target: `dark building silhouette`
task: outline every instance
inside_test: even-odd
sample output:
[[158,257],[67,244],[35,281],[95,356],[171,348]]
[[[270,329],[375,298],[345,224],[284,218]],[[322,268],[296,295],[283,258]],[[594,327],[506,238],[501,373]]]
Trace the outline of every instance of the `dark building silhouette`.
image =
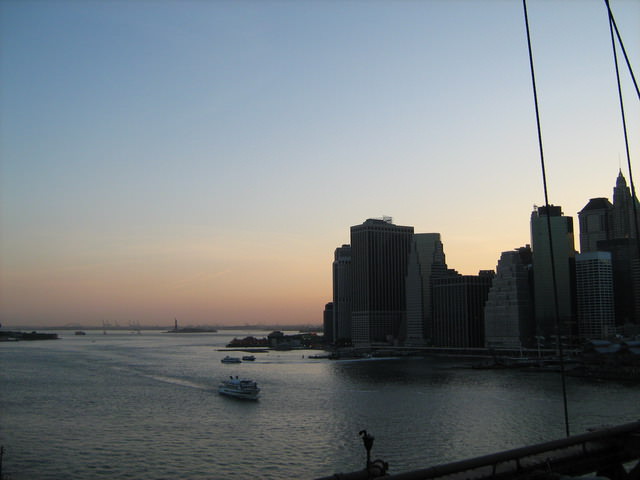
[[343,245],[335,250],[332,268],[333,280],[333,312],[334,336],[331,342],[340,344],[351,343],[351,338],[352,280],[352,272],[351,249],[351,245]]
[[330,302],[325,305],[325,308],[323,314],[323,334],[325,343],[332,343],[334,336],[333,304],[334,303]]
[[424,344],[424,328],[423,324],[425,307],[424,306],[423,290],[425,282],[421,270],[421,265],[417,251],[415,239],[413,239],[408,261],[407,274],[405,287],[406,289],[406,315],[401,334],[401,339],[405,345],[414,345],[419,346]]
[[369,345],[373,343],[394,343],[401,337],[401,329],[406,313],[406,301],[405,280],[407,272],[407,263],[414,231],[413,227],[394,225],[389,217],[382,219],[368,219],[362,225],[351,226],[352,298],[352,342],[356,345]]
[[627,326],[623,329],[623,334],[628,337],[638,335],[640,335],[640,258],[635,258],[632,262],[631,266],[632,274],[632,287],[634,299],[634,320],[630,326],[629,324],[629,329],[626,328]]
[[431,298],[431,280],[433,275],[439,275],[447,269],[443,247],[439,233],[418,233],[413,236],[411,252],[409,257],[406,284],[407,303],[406,330],[404,337],[405,345],[422,345],[431,342],[432,305]]
[[535,321],[533,313],[533,290],[532,253],[530,245],[515,250],[503,252],[498,262],[494,279],[485,304],[485,344],[489,347],[504,347],[508,348],[531,347],[535,346]]
[[627,185],[625,178],[620,169],[613,191],[613,204],[605,198],[592,198],[579,214],[580,228],[580,241],[581,253],[596,252],[608,252],[611,256],[611,260],[613,280],[615,323],[620,331],[624,325],[639,323],[640,309],[640,253],[638,247],[638,239],[637,223],[640,204]]
[[612,257],[609,252],[597,251],[576,254],[576,278],[578,331],[579,337],[586,340],[611,338],[616,334],[615,326]]
[[619,239],[628,239],[626,246],[621,242],[613,246],[603,246],[604,251],[611,251],[613,259],[614,279],[614,293],[616,305],[616,323],[621,326],[630,323],[640,324],[640,247],[638,243],[640,235],[640,203],[627,184],[625,179],[620,169],[613,192],[613,225],[614,229],[612,238],[614,242]]
[[615,324],[620,327],[628,323],[638,323],[636,303],[638,302],[637,289],[638,280],[636,272],[635,276],[633,266],[638,264],[638,255],[637,240],[630,238],[620,238],[598,242],[598,251],[609,252],[611,256],[613,279]]
[[479,276],[465,275],[450,272],[432,280],[433,324],[433,345],[438,346],[476,348],[483,348],[485,343],[484,328],[484,308],[493,278],[493,271],[483,271]]
[[580,233],[580,252],[585,253],[597,251],[597,242],[613,238],[613,217],[614,207],[607,198],[592,198],[587,204],[578,214]]
[[625,238],[638,238],[638,223],[640,220],[640,203],[637,198],[633,197],[630,188],[627,186],[626,181],[620,169],[613,192],[613,232],[612,239]]
[[[556,325],[556,316],[560,327],[560,334],[571,335],[576,333],[575,313],[576,309],[575,284],[575,257],[573,223],[573,218],[564,216],[560,206],[551,205],[534,208],[531,217],[531,240],[533,263],[534,289],[534,306],[537,335],[554,338],[557,332]],[[554,270],[557,292],[558,311],[556,315],[553,275]],[[549,224],[551,228],[551,243],[553,247],[553,270],[549,236]]]

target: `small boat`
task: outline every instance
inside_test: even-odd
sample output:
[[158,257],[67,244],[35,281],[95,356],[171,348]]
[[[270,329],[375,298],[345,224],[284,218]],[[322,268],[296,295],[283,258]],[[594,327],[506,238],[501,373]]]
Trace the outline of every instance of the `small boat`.
[[236,376],[235,378],[230,376],[228,380],[223,380],[220,384],[218,388],[219,393],[241,399],[256,400],[259,398],[260,389],[255,381],[247,379],[240,379]]
[[244,361],[254,361],[256,357],[253,355],[246,355],[248,356],[243,356],[242,359]]
[[234,357],[226,356],[220,361],[223,363],[241,363],[241,359],[237,357]]

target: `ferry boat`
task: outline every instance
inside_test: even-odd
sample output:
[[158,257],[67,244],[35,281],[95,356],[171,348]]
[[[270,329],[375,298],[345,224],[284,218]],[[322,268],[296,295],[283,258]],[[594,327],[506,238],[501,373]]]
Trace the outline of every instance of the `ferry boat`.
[[228,380],[223,380],[220,384],[218,388],[219,393],[241,399],[254,400],[258,400],[260,389],[255,381],[247,379],[240,379],[236,376],[235,378],[230,376]]
[[237,357],[234,357],[226,356],[220,361],[223,363],[241,363],[241,359]]

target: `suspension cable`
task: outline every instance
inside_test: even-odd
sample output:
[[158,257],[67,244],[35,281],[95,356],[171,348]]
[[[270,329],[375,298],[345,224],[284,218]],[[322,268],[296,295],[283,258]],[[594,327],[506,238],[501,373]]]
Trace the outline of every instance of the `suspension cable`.
[[536,84],[532,50],[526,0],[523,0],[523,6],[526,29],[528,50],[535,109],[540,159],[542,174],[544,194],[547,218],[547,228],[550,256],[552,279],[552,283],[554,295],[555,324],[562,384],[562,390],[564,413],[565,429],[567,437],[570,436],[565,376],[564,357],[561,335],[558,294],[553,244],[551,230],[551,212],[548,198],[548,194],[541,128]]
[[625,48],[614,17],[609,4],[609,0],[604,0],[608,11],[610,26],[612,25],[617,37],[620,46],[622,51],[632,80],[638,97],[640,100],[640,90],[637,82]]
[[[632,172],[631,161],[624,104],[619,70],[617,50],[615,42],[614,32],[615,21],[609,4],[609,0],[605,0],[608,12],[610,32],[615,70],[616,74],[617,86],[624,137],[627,163],[629,177],[632,197],[632,210],[633,210],[636,244],[638,251],[638,258],[640,258],[640,231],[638,223],[638,209],[635,201],[636,195]],[[624,52],[624,49],[619,34],[618,35],[618,40]],[[629,68],[633,78],[633,73],[630,67]],[[635,84],[635,77],[633,79]],[[615,29],[617,33],[617,27]]]

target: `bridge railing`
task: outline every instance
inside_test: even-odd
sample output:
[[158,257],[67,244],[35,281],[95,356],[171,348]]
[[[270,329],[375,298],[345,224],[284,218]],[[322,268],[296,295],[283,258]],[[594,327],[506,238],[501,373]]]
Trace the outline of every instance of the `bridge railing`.
[[[617,480],[640,480],[640,421],[622,425],[594,430],[583,434],[487,455],[393,475],[388,475],[386,463],[380,460],[373,462],[367,462],[367,467],[360,471],[329,476],[316,480],[362,480],[383,477],[387,480],[428,480],[441,478],[446,476],[448,480],[465,479],[506,479],[513,480],[521,478],[557,479],[559,475],[578,476],[592,473]],[[623,465],[635,461],[639,463],[628,473]]]

